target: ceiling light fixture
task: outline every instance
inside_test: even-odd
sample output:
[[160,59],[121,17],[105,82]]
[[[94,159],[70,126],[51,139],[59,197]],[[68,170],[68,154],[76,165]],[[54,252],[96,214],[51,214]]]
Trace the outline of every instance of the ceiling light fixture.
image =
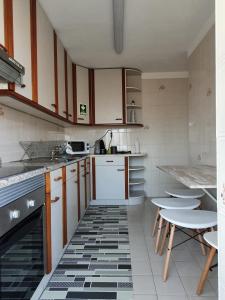
[[113,2],[113,21],[114,39],[114,48],[116,52],[116,53],[120,54],[123,50],[124,31],[124,0],[112,0]]

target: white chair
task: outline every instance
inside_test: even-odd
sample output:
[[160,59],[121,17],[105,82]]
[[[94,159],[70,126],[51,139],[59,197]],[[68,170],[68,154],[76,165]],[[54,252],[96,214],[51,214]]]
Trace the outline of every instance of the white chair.
[[175,197],[188,199],[189,198],[200,198],[204,196],[206,194],[200,189],[190,189],[186,188],[180,189],[172,189],[172,188],[167,190],[164,192],[171,196]]
[[[181,227],[192,230],[197,231],[199,239],[200,244],[203,248],[203,241],[201,233],[201,230],[205,230],[209,228],[213,230],[213,227],[217,225],[217,213],[215,212],[203,210],[174,210],[164,209],[160,211],[160,216],[165,220],[171,224],[170,236],[169,237],[167,252],[164,265],[163,280],[166,281],[168,277],[168,271],[170,258],[173,245],[175,230],[177,227]],[[192,237],[187,233],[186,233],[189,237],[194,238],[194,236]]]
[[[154,223],[152,235],[154,236],[158,224],[157,238],[156,239],[155,248],[155,252],[157,253],[159,249],[159,247],[161,232],[163,224],[163,220],[159,213],[161,209],[181,209],[190,210],[195,209],[200,206],[201,202],[200,200],[196,199],[188,199],[185,201],[181,198],[154,198],[150,201],[156,206],[157,206],[157,210]],[[161,255],[169,228],[169,223],[167,222],[165,231],[163,236],[162,245],[159,253]]]
[[218,248],[217,235],[217,231],[213,231],[215,232],[209,232],[204,234],[204,236],[203,236],[206,241],[211,247],[210,251],[208,256],[203,270],[199,281],[196,293],[200,296],[204,288],[206,280],[207,280],[209,270],[210,270],[214,257]]

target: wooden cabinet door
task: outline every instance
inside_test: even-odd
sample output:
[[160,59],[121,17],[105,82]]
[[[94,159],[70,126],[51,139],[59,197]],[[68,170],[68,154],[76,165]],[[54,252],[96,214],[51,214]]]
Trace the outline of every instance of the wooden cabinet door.
[[100,165],[102,166],[97,165],[96,168],[96,199],[99,200],[120,200],[125,199],[125,171],[123,166],[108,166]]
[[32,86],[31,63],[31,43],[30,20],[30,0],[24,0],[22,1],[13,1],[13,28],[14,50],[14,58],[25,67],[25,74],[23,77],[23,82],[26,87],[22,88],[16,85],[14,90],[21,95],[29,99],[32,99]]
[[99,69],[94,71],[95,93],[95,124],[119,124],[123,123],[123,103],[122,94],[123,96],[122,89],[122,69]]
[[71,177],[67,182],[67,227],[68,241],[70,241],[75,231],[76,227],[78,223],[78,209],[77,186],[77,178],[75,177]]
[[57,75],[58,81],[58,114],[66,118],[67,116],[66,98],[65,83],[65,57],[64,48],[62,43],[58,37],[57,39],[57,69],[58,77]]
[[37,3],[37,60],[38,82],[38,103],[46,108],[50,110],[55,111],[55,87],[54,64],[54,35],[53,28],[47,16],[38,2]]
[[[51,208],[51,238],[52,258],[52,268],[53,268],[57,265],[62,254],[63,248],[63,225],[62,212],[63,208],[62,191],[62,185],[60,182],[57,187],[57,188],[51,190],[51,201],[52,199]],[[57,198],[55,197],[59,197],[59,199]]]
[[67,55],[67,81],[68,99],[68,118],[70,121],[74,121],[73,101],[73,83],[72,66],[72,61],[69,55]]
[[[77,98],[77,123],[84,124],[89,124],[89,77],[89,73],[88,69],[80,66],[76,66],[76,78]],[[82,105],[86,106],[86,114],[81,112],[81,109]]]
[[4,0],[0,0],[0,45],[1,43],[4,47],[5,46],[5,42],[4,29]]

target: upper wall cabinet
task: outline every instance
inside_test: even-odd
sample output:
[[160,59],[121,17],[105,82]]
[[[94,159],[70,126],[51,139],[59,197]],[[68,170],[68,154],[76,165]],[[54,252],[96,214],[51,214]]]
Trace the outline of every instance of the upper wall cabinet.
[[25,67],[25,74],[23,77],[23,82],[26,86],[22,88],[19,86],[15,86],[15,91],[19,94],[29,99],[32,99],[32,91],[31,58],[31,34],[30,27],[31,29],[30,18],[30,0],[25,0],[21,1],[13,1],[13,30],[14,52],[14,58],[19,62]]
[[55,86],[54,63],[54,35],[53,28],[46,15],[39,3],[37,1],[37,59],[38,81],[38,103],[46,108],[51,109],[49,110],[55,111]]
[[0,44],[4,45],[3,46],[5,45],[4,30],[4,2],[3,4],[4,0],[0,0]]
[[86,68],[80,66],[76,66],[76,83],[77,103],[77,123],[82,124],[89,124],[90,111],[89,104],[89,70]]
[[58,93],[58,114],[66,118],[67,116],[67,105],[66,101],[67,101],[66,97],[65,78],[65,54],[63,45],[60,40],[61,39],[57,38],[57,75],[58,81],[57,79]]
[[95,106],[95,124],[120,124],[124,123],[123,108],[123,102],[122,79],[122,69],[96,69],[94,72],[94,86],[95,94],[94,92]]
[[67,82],[68,100],[68,118],[70,121],[74,121],[74,117],[73,96],[73,74],[72,66],[73,68],[72,61],[69,55],[67,53]]

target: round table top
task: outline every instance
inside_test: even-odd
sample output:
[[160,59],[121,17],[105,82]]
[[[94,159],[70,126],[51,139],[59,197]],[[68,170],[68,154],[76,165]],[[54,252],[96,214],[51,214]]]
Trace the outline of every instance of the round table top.
[[162,217],[162,218],[171,223],[185,228],[196,229],[200,229],[209,228],[217,225],[217,213],[212,211],[200,210],[181,210],[173,209],[169,210],[167,209],[163,209],[159,212]]
[[153,204],[161,208],[170,209],[194,209],[198,207],[201,203],[201,201],[197,199],[187,198],[189,199],[179,198],[153,198],[151,201]]
[[164,192],[174,197],[185,198],[200,198],[204,196],[206,194],[200,189],[188,189],[183,188],[185,189],[169,189]]
[[218,249],[218,242],[217,235],[217,231],[211,231],[213,232],[209,232],[204,234],[204,238],[208,244],[209,244],[216,249]]

